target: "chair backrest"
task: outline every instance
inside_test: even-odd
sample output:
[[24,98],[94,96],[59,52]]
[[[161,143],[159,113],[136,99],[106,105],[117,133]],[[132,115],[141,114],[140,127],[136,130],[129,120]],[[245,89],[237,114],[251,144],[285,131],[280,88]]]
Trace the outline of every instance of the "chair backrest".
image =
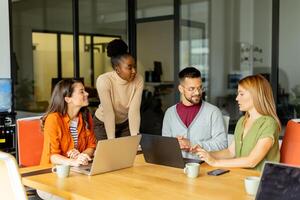
[[287,124],[280,151],[281,155],[281,162],[283,163],[300,166],[300,123],[297,122],[293,120],[289,120]]
[[17,124],[18,144],[18,151],[19,165],[22,166],[32,166],[39,165],[43,148],[43,143],[44,137],[42,133],[41,126],[41,119],[40,121],[41,115],[36,117],[22,118],[17,120]]
[[1,199],[20,200],[25,200],[27,199],[24,187],[22,184],[16,161],[14,157],[7,153],[1,152],[0,153],[0,189]]
[[229,125],[230,117],[231,116],[223,115],[223,117],[225,128],[227,134],[229,130]]
[[228,134],[229,129],[229,125],[230,117],[231,116],[223,115],[223,117],[225,128],[227,134],[228,146],[229,146],[234,138],[233,134]]

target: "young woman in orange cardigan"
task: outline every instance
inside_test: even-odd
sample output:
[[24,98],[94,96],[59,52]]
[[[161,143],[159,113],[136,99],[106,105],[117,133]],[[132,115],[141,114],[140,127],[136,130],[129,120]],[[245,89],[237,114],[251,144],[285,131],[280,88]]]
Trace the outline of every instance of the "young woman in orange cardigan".
[[88,104],[88,94],[85,90],[83,83],[78,80],[61,80],[55,87],[53,91],[49,107],[42,119],[43,123],[44,143],[41,161],[41,164],[45,164],[50,162],[54,164],[64,164],[74,166],[87,165],[93,155],[96,145],[96,140],[93,129],[93,120],[87,108]]

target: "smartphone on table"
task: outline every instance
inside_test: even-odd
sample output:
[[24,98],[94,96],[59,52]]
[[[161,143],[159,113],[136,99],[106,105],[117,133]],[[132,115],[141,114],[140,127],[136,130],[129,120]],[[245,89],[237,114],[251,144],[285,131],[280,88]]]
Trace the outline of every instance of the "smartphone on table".
[[217,169],[215,170],[214,170],[207,172],[207,174],[213,176],[217,176],[230,172],[230,170],[226,169]]

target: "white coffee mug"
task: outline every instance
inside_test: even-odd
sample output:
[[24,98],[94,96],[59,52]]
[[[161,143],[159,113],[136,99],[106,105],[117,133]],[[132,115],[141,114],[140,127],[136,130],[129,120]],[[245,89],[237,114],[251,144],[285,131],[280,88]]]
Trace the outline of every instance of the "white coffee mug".
[[56,165],[56,166],[52,168],[52,172],[55,173],[56,173],[59,178],[64,178],[69,176],[70,170],[70,166],[68,165]]
[[194,178],[198,177],[199,173],[199,167],[200,167],[199,163],[186,163],[184,170],[184,173],[190,178]]
[[260,177],[252,176],[248,176],[250,177],[246,177],[244,180],[245,185],[245,189],[247,193],[247,194],[252,195],[254,196],[254,194],[255,196],[259,185],[260,179]]

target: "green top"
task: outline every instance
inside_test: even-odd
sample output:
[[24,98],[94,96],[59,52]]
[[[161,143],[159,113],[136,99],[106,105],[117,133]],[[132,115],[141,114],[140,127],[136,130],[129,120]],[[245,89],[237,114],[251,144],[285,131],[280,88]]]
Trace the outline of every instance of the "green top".
[[277,123],[272,117],[268,116],[262,116],[257,119],[253,124],[244,138],[242,138],[244,130],[243,122],[245,118],[243,115],[238,121],[236,126],[234,135],[235,145],[235,156],[236,158],[240,157],[244,157],[249,155],[257,143],[259,139],[268,137],[272,138],[274,143],[271,148],[262,161],[257,164],[254,169],[261,171],[265,161],[270,161],[279,162],[280,159],[279,144],[278,140],[279,136],[277,128]]

